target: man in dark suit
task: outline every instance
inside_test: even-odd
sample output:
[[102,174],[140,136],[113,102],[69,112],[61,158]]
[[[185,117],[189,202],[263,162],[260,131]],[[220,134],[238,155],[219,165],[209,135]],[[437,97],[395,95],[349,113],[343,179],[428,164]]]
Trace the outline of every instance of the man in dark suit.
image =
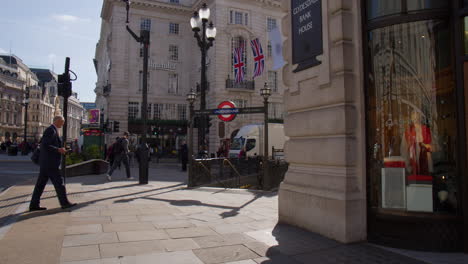
[[49,178],[52,182],[56,191],[62,209],[70,208],[76,205],[76,203],[70,203],[67,198],[66,191],[59,169],[61,162],[62,155],[66,155],[66,149],[62,147],[62,143],[59,136],[58,131],[64,125],[64,118],[61,116],[55,116],[53,120],[53,124],[44,131],[40,147],[40,159],[39,157],[40,173],[37,180],[29,207],[30,211],[46,210],[46,207],[40,207],[40,198],[43,192]]

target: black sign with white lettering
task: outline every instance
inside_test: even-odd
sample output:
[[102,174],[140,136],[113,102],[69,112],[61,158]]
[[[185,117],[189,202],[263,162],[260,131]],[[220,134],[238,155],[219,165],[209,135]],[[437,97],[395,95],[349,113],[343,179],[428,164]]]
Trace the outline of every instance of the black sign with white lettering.
[[321,62],[316,59],[316,56],[323,54],[322,27],[321,0],[291,0],[292,35],[293,61],[292,59],[293,64],[299,64],[294,73],[320,64]]

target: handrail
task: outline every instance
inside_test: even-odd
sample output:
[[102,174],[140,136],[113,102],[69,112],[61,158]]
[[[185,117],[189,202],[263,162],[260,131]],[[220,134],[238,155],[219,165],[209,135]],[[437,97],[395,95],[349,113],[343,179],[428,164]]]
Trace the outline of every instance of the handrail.
[[237,174],[238,178],[237,176],[238,184],[236,185],[240,186],[240,179],[241,175],[240,174],[236,168],[234,166],[228,159],[224,159],[223,161],[223,165],[225,165],[227,162],[228,164],[234,171]]
[[[210,169],[209,169],[200,161],[196,162],[202,166],[200,167],[202,167],[207,171],[211,178],[211,173]],[[227,189],[226,185],[222,182],[221,183],[217,177],[215,177],[216,181],[220,184],[226,189]]]

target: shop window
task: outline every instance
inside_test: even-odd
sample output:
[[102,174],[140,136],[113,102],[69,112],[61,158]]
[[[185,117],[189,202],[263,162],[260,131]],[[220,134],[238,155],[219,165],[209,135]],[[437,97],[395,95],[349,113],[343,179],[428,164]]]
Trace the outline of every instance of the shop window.
[[448,8],[450,1],[440,0],[367,0],[367,13],[368,19],[372,19],[385,16],[406,13],[412,13],[410,12],[432,9]]
[[409,212],[449,213],[455,214],[459,211],[456,154],[457,130],[454,70],[451,59],[453,55],[450,46],[450,32],[448,23],[440,19],[399,24],[372,30],[369,34],[370,68],[367,95],[368,131],[369,167],[371,207],[386,210],[399,210]]
[[407,2],[407,10],[409,11],[413,11],[426,9],[430,9],[447,8],[449,5],[450,1],[432,0],[406,0]]
[[367,3],[367,13],[368,19],[372,19],[383,16],[401,13],[402,9],[402,4],[401,0],[368,0]]
[[465,17],[464,20],[464,50],[465,54],[468,54],[468,17]]

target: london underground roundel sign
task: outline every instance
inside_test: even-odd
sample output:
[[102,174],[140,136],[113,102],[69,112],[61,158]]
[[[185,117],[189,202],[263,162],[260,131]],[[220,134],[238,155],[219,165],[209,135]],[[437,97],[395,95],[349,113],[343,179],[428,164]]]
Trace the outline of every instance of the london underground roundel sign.
[[217,113],[219,114],[218,117],[221,120],[227,122],[234,120],[238,111],[235,104],[233,102],[229,101],[222,101],[218,106],[216,112]]

